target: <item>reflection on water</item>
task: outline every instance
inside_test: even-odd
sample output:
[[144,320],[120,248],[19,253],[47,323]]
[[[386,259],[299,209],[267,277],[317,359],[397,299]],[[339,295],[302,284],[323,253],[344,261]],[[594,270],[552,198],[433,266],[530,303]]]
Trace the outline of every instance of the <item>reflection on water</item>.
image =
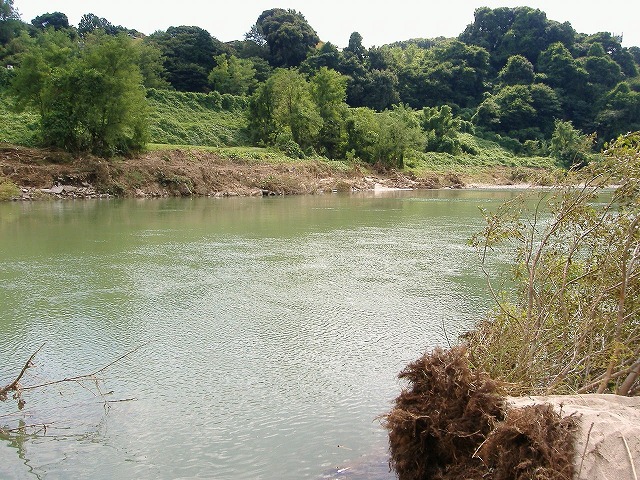
[[[249,479],[392,478],[386,463],[386,437],[376,418],[387,410],[398,391],[397,372],[426,349],[456,336],[482,314],[488,303],[474,252],[465,243],[482,222],[477,207],[504,199],[508,192],[435,191],[368,195],[249,199],[186,199],[0,204],[0,291],[4,314],[0,320],[0,382],[10,378],[41,343],[47,343],[27,381],[32,382],[91,372],[138,345],[146,346],[104,373],[104,393],[113,390],[113,400],[136,397],[136,401],[110,403],[108,409],[93,390],[65,384],[27,395],[26,423],[50,423],[48,435],[0,441],[0,478],[191,478]],[[13,406],[0,403],[0,416]]]

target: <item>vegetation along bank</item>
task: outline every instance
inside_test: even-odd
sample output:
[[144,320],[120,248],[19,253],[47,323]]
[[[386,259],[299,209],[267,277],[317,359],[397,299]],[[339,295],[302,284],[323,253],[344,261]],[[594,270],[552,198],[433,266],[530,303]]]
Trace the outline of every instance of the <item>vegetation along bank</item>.
[[[11,0],[0,1],[0,139],[3,146],[1,189],[5,198],[38,196],[31,189],[93,192],[114,195],[219,195],[271,193],[307,193],[331,190],[371,188],[377,183],[401,187],[459,186],[469,182],[506,183],[529,181],[542,175],[542,183],[555,183],[561,170],[596,161],[603,146],[623,133],[640,129],[640,48],[622,46],[622,38],[605,32],[579,33],[569,24],[548,19],[544,12],[530,8],[478,8],[469,26],[455,38],[417,38],[366,49],[361,35],[353,31],[347,47],[341,49],[319,36],[299,11],[276,8],[263,11],[243,39],[224,43],[197,26],[176,26],[147,35],[88,13],[74,27],[63,12],[44,13],[28,22],[20,17]],[[22,175],[24,164],[42,173],[40,180]]]

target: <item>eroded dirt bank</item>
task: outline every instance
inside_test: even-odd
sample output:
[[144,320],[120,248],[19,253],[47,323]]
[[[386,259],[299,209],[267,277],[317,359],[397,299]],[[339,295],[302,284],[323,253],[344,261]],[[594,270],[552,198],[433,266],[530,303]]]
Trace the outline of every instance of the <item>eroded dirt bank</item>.
[[[369,171],[363,167],[355,166],[350,169],[319,161],[294,161],[283,163],[223,158],[214,152],[182,149],[152,151],[132,158],[107,160],[91,156],[73,157],[65,153],[0,144],[0,181],[8,180],[21,188],[17,198],[26,200],[51,197],[68,198],[89,198],[105,196],[140,197],[187,196],[242,196],[312,194],[336,191],[359,191],[380,188],[430,189],[437,188],[462,188],[473,180],[454,173],[431,173],[423,177],[392,171],[382,173]],[[482,177],[485,183],[510,184],[508,171],[497,169]]]

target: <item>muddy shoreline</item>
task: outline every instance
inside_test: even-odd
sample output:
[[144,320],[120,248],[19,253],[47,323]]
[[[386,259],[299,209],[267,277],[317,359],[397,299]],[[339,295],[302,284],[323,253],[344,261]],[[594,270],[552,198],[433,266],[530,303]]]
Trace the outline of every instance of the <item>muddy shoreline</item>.
[[488,188],[499,186],[513,187],[518,183],[512,177],[510,169],[505,167],[483,171],[480,178],[454,172],[442,173],[430,172],[422,176],[396,171],[377,172],[362,165],[348,167],[318,160],[292,160],[286,163],[224,158],[214,152],[191,149],[177,149],[148,152],[131,158],[107,160],[91,156],[73,157],[63,152],[4,145],[0,145],[0,182],[10,182],[19,188],[11,200],[65,199],[124,197],[150,198],[187,196],[217,197],[317,194],[337,192],[377,191],[395,189]]

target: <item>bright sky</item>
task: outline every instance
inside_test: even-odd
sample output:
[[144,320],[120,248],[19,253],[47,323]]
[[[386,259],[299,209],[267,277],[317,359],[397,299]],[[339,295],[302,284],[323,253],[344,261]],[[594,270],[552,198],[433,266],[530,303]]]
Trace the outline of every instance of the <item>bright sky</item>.
[[482,5],[493,8],[502,7],[528,6],[545,11],[549,19],[561,22],[569,21],[578,32],[589,34],[604,31],[623,36],[623,46],[640,46],[640,1],[620,0],[595,1],[591,0],[534,0],[524,1],[482,0],[337,0],[228,0],[220,1],[202,0],[160,1],[122,0],[14,0],[14,6],[20,13],[23,21],[29,22],[37,15],[58,11],[66,14],[71,24],[77,25],[83,13],[91,13],[105,18],[113,24],[135,29],[147,34],[173,26],[187,25],[201,27],[221,41],[240,40],[252,26],[262,11],[275,7],[296,9],[301,12],[323,41],[329,41],[340,47],[346,46],[351,32],[358,31],[363,37],[363,43],[367,46],[384,44],[418,37],[457,36],[473,20],[474,10]]

